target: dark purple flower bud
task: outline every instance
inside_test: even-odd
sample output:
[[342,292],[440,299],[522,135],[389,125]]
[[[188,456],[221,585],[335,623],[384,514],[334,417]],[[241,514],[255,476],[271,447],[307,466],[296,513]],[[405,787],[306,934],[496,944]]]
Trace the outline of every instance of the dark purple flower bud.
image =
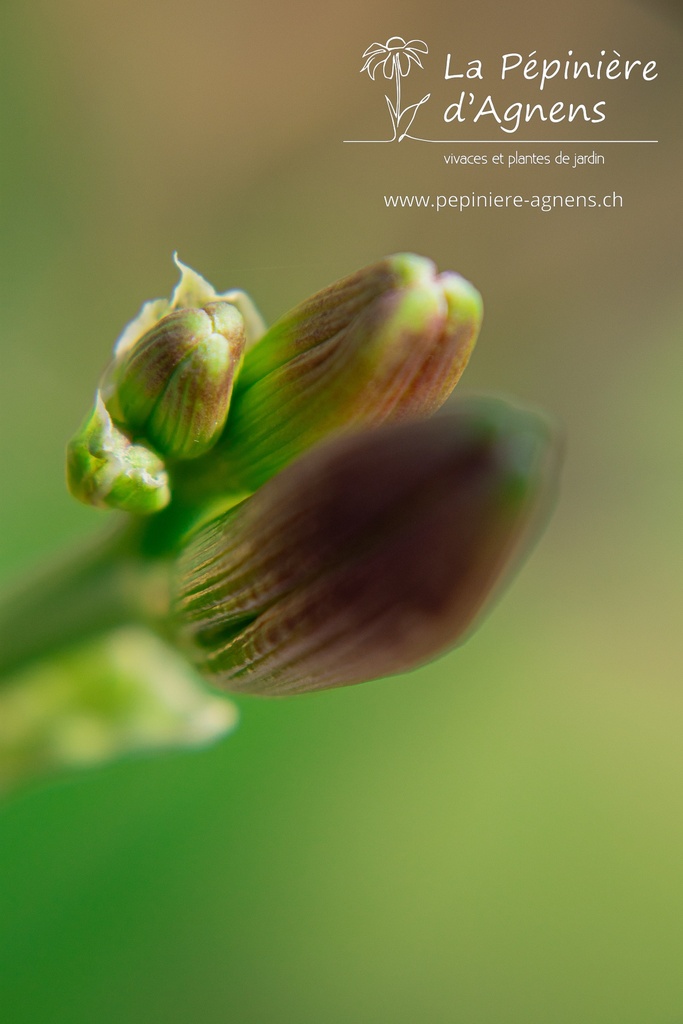
[[176,566],[174,608],[181,645],[208,679],[228,690],[267,695],[295,693],[355,683],[408,670],[462,641],[504,577],[534,537],[556,480],[556,444],[547,424],[540,416],[495,399],[463,402],[452,414],[335,439],[307,453],[240,505],[201,529],[189,542]]

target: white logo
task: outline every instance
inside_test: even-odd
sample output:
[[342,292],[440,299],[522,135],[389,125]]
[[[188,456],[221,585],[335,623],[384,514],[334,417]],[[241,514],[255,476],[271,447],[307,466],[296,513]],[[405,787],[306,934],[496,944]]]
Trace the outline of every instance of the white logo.
[[428,45],[423,41],[416,38],[407,42],[401,37],[391,37],[384,44],[373,42],[363,53],[365,61],[360,73],[367,71],[373,82],[378,71],[382,69],[384,79],[395,82],[395,95],[393,100],[385,94],[391,120],[393,134],[390,139],[373,141],[402,141],[406,138],[413,138],[408,134],[418,110],[430,97],[430,92],[417,102],[402,107],[402,79],[407,78],[413,64],[423,68],[420,56],[428,53]]

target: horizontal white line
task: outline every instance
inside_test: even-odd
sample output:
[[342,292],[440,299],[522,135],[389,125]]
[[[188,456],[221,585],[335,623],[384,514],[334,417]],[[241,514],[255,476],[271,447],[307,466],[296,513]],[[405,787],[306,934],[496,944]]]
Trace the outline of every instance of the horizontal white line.
[[[512,140],[508,139],[486,140],[436,140],[410,139],[414,141],[451,145],[466,144],[525,144],[546,145],[569,144],[589,144],[593,145],[618,144],[656,144],[660,140],[576,140],[572,139],[566,140]],[[343,140],[344,143],[365,143],[369,144],[382,143],[390,140]]]

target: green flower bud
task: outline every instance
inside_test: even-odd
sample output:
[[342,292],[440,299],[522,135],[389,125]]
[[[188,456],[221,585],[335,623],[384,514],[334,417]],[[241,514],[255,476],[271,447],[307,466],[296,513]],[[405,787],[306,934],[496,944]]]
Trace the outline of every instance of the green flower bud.
[[326,436],[343,429],[376,426],[389,421],[429,416],[446,400],[464,370],[479,331],[483,309],[479,293],[456,273],[437,274],[432,261],[408,253],[387,258],[325,289],[284,316],[248,351],[237,386],[226,432],[207,467],[222,484],[237,491],[252,492],[294,458]]
[[133,434],[143,436],[165,457],[178,459],[191,459],[203,454],[214,445],[225,425],[235,378],[242,357],[245,341],[244,323],[241,315],[234,305],[224,301],[215,301],[200,308],[185,308],[176,310],[163,317],[134,344],[116,370],[114,389],[109,405],[115,415]]
[[538,532],[539,518],[555,479],[555,445],[547,424],[539,416],[498,401],[463,402],[454,414],[336,439],[309,452],[240,505],[196,532],[176,565],[174,607],[180,643],[207,678],[226,689],[264,695],[294,693],[354,683],[407,670],[463,640],[509,570]]
[[164,508],[170,501],[168,479],[163,462],[156,454],[140,444],[134,444],[114,424],[98,391],[95,407],[67,447],[67,479],[70,492],[80,501],[98,507],[122,510],[143,515],[154,513]]

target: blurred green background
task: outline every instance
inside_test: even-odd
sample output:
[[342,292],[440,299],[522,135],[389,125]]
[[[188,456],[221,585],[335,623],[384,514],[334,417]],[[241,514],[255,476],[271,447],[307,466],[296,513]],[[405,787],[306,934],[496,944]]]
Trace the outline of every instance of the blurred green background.
[[[84,414],[113,340],[144,299],[168,293],[177,278],[169,258],[174,249],[218,286],[248,289],[270,320],[325,284],[389,252],[412,249],[468,276],[485,294],[485,328],[460,390],[504,392],[546,409],[564,424],[568,449],[561,501],[541,546],[479,632],[463,648],[412,675],[319,695],[273,702],[242,700],[239,730],[213,749],[121,763],[21,793],[0,811],[0,1017],[9,1024],[186,1024],[321,1024],[674,1024],[683,1020],[683,713],[681,629],[681,324],[681,21],[674,4],[626,2],[379,2],[328,7],[317,3],[131,0],[4,0],[0,52],[0,128],[2,368],[0,375],[0,572],[7,581],[99,527],[103,517],[71,501],[63,484],[63,445]],[[448,168],[438,146],[346,147],[340,141],[387,129],[382,84],[358,73],[364,48],[397,33],[491,63],[506,51],[596,54],[602,47],[660,62],[657,82],[610,89],[604,138],[658,138],[659,146],[605,146],[606,167],[578,170]],[[385,208],[384,193],[487,191],[604,191],[624,194],[623,210],[481,211],[465,215]]]

